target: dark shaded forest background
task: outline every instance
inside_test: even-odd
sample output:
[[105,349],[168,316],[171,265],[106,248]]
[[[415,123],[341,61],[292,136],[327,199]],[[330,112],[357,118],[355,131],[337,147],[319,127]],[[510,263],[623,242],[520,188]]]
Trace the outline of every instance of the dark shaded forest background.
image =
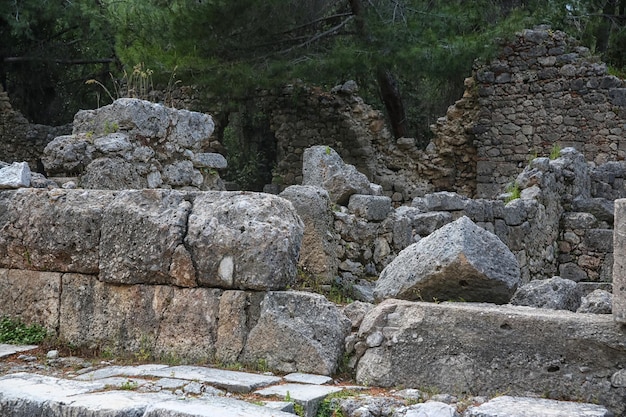
[[394,135],[415,137],[424,142],[428,139],[428,128],[462,93],[463,79],[469,75],[475,61],[492,58],[502,40],[520,30],[543,24],[566,32],[577,39],[609,64],[611,73],[621,75],[626,68],[626,0],[184,0],[0,0],[0,81],[16,107],[32,122],[53,125],[69,123],[77,109],[106,105],[119,96],[133,94],[124,90],[130,77],[137,77],[145,89],[169,89],[175,84],[196,86],[219,100],[222,107],[235,109],[253,96],[258,89],[280,86],[297,80],[326,89],[353,78],[359,85],[361,94],[368,103],[385,112]]

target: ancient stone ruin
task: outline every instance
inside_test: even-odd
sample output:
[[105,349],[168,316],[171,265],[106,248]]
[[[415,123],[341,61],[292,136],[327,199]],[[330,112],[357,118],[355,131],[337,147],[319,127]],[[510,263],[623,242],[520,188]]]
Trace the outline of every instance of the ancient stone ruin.
[[[281,183],[280,194],[222,191],[218,170],[225,166],[212,139],[213,122],[209,115],[171,109],[138,100],[122,99],[102,109],[77,113],[72,134],[59,136],[48,144],[41,158],[49,179],[30,172],[28,165],[8,160],[0,168],[0,313],[39,324],[69,343],[126,352],[145,350],[156,356],[217,363],[263,364],[276,372],[307,372],[332,375],[341,363],[354,371],[357,383],[386,387],[435,387],[440,391],[489,396],[504,392],[516,396],[528,394],[602,404],[617,416],[626,413],[626,274],[624,270],[624,166],[619,133],[621,80],[606,74],[603,64],[591,63],[584,48],[570,49],[570,40],[560,33],[541,29],[523,32],[498,60],[478,69],[463,98],[439,121],[431,147],[423,153],[406,140],[396,143],[371,121],[378,119],[348,85],[327,95],[327,103],[352,102],[340,114],[366,113],[349,131],[362,142],[345,161],[331,144],[318,144],[314,134],[284,153],[291,163],[278,165],[295,184]],[[342,307],[309,290],[339,289],[356,301]],[[354,161],[385,148],[391,148],[367,166]],[[547,115],[556,125],[542,131]]]

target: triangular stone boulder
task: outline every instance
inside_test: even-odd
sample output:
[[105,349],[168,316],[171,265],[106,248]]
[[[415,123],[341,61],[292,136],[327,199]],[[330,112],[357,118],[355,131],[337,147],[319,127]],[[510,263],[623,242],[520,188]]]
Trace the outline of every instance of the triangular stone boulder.
[[501,304],[507,303],[520,283],[520,268],[514,255],[497,236],[478,226],[467,217],[463,216],[454,222],[447,224],[420,241],[404,249],[382,272],[376,284],[374,295],[377,300],[396,298],[411,300],[436,301],[452,300],[459,301],[489,302]]

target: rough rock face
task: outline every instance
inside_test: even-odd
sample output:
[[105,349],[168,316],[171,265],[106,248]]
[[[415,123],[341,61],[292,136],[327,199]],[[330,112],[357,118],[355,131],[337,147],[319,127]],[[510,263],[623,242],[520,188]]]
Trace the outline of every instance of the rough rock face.
[[306,271],[321,279],[323,283],[331,283],[337,275],[338,262],[337,255],[337,238],[334,232],[332,211],[328,192],[322,188],[310,186],[289,186],[279,196],[291,201],[304,224],[304,232],[298,265]]
[[[102,220],[100,243],[100,279],[105,282],[124,284],[171,284],[190,287],[196,286],[196,275],[189,255],[183,243],[187,228],[187,222],[192,206],[188,196],[183,192],[164,190],[121,191],[112,202],[106,207]],[[183,259],[188,259],[188,267],[191,273],[185,276],[171,267]]]
[[468,218],[464,216],[459,219],[439,229],[427,237],[401,251],[399,255],[384,269],[376,283],[374,294],[377,299],[398,298],[413,300],[457,300],[493,302],[502,304],[508,302],[520,282],[520,271],[516,258],[502,242],[493,234],[479,227]]
[[0,189],[10,189],[23,187],[27,187],[30,185],[31,173],[29,166],[26,162],[16,162],[12,164],[4,167],[0,164]]
[[626,413],[625,386],[607,383],[612,374],[618,380],[626,355],[623,330],[608,316],[525,307],[459,303],[427,303],[398,300],[386,300],[369,312],[361,324],[355,349],[358,359],[356,378],[358,383],[376,386],[436,387],[443,392],[468,392],[474,395],[492,395],[504,386],[510,395],[524,395],[527,391],[541,393],[550,397],[601,403],[617,415]]
[[226,160],[219,154],[207,153],[214,127],[213,119],[206,114],[168,108],[161,105],[138,99],[123,98],[96,110],[79,111],[75,116],[73,134],[57,137],[46,146],[42,160],[47,173],[55,175],[78,176],[82,187],[98,189],[179,188],[189,187],[200,190],[224,189],[215,169],[224,169]]
[[[5,191],[0,194],[0,267],[19,269],[61,272],[95,273],[99,272],[100,252],[100,233],[104,211],[113,201],[115,194],[111,192],[54,189],[49,191],[36,189],[20,189],[15,191]],[[29,229],[28,233],[22,232]]]
[[559,277],[551,277],[553,278],[542,280],[534,280],[518,288],[511,300],[511,304],[515,305],[537,307],[551,309],[576,311],[579,307],[581,303],[581,294],[575,281]]
[[305,150],[303,156],[303,185],[317,186],[326,189],[330,196],[331,202],[346,206],[351,195],[356,194],[373,194],[370,186],[370,182],[365,175],[357,171],[353,165],[346,164],[334,150],[327,146],[314,146]]
[[612,314],[612,305],[613,295],[609,292],[598,288],[586,296],[582,297],[580,306],[577,310],[578,313],[607,314]]
[[105,282],[121,284],[171,284],[184,287],[198,286],[258,290],[285,289],[296,277],[297,261],[304,227],[291,203],[279,197],[267,194],[227,192],[185,192],[173,190],[129,190],[116,192],[103,190],[49,190],[21,189],[0,193],[0,267],[31,270],[96,274]]
[[313,373],[329,375],[335,371],[338,364],[337,359],[343,350],[343,342],[351,327],[351,322],[335,305],[318,294],[289,291],[290,292],[269,292],[263,301],[261,313],[257,324],[250,332],[243,354],[243,361],[255,364],[259,358],[264,358],[270,367],[285,372],[294,372],[300,369],[306,369]]
[[290,202],[282,198],[267,194],[220,192],[199,193],[195,198],[193,208],[189,216],[187,233],[184,242],[197,270],[198,282],[200,286],[251,290],[283,289],[292,283],[295,278],[304,225]]

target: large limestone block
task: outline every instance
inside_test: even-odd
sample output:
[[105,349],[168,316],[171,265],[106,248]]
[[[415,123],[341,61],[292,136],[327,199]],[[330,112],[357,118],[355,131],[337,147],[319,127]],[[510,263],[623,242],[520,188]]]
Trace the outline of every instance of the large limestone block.
[[626,199],[615,200],[614,244],[613,286],[613,294],[612,309],[613,315],[616,321],[626,324]]
[[280,196],[292,202],[305,227],[299,261],[299,266],[319,279],[323,283],[331,283],[337,275],[338,264],[337,253],[337,239],[333,226],[334,221],[328,191],[318,187],[293,185],[285,189]]
[[260,360],[265,361],[270,368],[285,372],[300,372],[329,375],[336,370],[343,351],[344,340],[351,328],[351,322],[336,306],[321,295],[312,293],[288,291],[286,292],[269,292],[263,300],[261,312],[257,325],[250,331],[242,356],[242,361],[255,364]]
[[97,346],[117,351],[135,352],[140,355],[165,355],[184,358],[212,360],[214,355],[221,290],[200,288],[176,288],[172,286],[148,285],[114,285],[97,281],[90,276],[66,273],[63,277],[63,291],[61,295],[60,322],[59,331],[60,337],[71,343],[82,346]]
[[0,191],[0,267],[31,270],[86,273],[95,273],[99,272],[100,250],[100,235],[103,213],[111,203],[115,195],[108,191],[62,190],[21,189],[14,191]]
[[205,192],[197,195],[188,222],[188,230],[185,240],[185,244],[190,253],[197,271],[198,285],[228,289],[240,289],[263,290],[284,289],[294,281],[297,270],[297,262],[303,235],[304,225],[290,202],[282,198],[269,194],[238,192]]
[[305,150],[303,154],[303,185],[315,186],[323,188],[327,190],[330,196],[331,202],[347,206],[350,196],[354,194],[362,194],[367,195],[372,193],[369,180],[365,175],[357,171],[355,167],[344,162],[336,151],[326,146],[314,146]]
[[626,412],[626,387],[611,386],[607,379],[618,373],[626,360],[626,335],[623,328],[608,316],[514,306],[501,306],[490,304],[412,302],[401,300],[386,300],[368,313],[361,324],[355,350],[363,354],[357,362],[357,383],[378,386],[403,386],[407,388],[433,387],[443,392],[462,392],[491,396],[505,391],[511,395],[526,395],[530,392],[550,397],[601,403],[619,416]]
[[413,300],[457,300],[507,303],[520,282],[520,269],[516,258],[498,237],[473,223],[468,217],[464,216],[442,227],[425,238],[401,251],[397,257],[383,270],[376,284],[374,295],[379,300],[387,298],[397,298]]
[[58,325],[58,314],[60,302],[61,286],[61,273],[33,271],[0,269],[0,316],[18,317],[25,323],[31,324],[35,323],[41,325],[51,332],[56,332]]
[[102,222],[100,250],[100,279],[105,282],[124,284],[172,284],[180,286],[196,286],[196,280],[192,262],[184,245],[184,239],[187,228],[187,222],[192,205],[187,194],[181,191],[161,190],[128,190],[117,193],[115,198],[104,211]]

